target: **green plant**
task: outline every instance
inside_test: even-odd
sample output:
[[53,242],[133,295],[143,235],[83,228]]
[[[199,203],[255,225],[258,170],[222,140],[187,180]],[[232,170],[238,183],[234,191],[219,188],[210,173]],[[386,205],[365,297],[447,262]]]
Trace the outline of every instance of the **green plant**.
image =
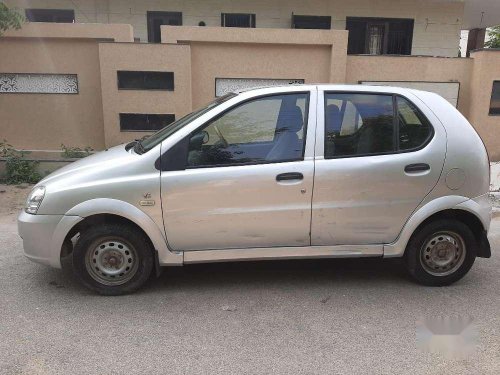
[[62,143],[61,146],[62,151],[61,156],[65,158],[82,158],[90,155],[94,150],[90,147],[81,148],[77,147],[72,147],[66,146]]
[[8,184],[16,184],[27,183],[34,184],[41,180],[41,175],[35,170],[39,162],[25,159],[25,155],[29,152],[17,150],[5,140],[0,141],[0,157],[5,158],[6,168],[6,173],[5,182]]
[[25,17],[19,13],[14,9],[7,7],[4,2],[0,2],[0,37],[7,29],[20,29],[22,24],[25,21]]
[[493,27],[492,27],[488,29],[488,40],[485,42],[484,46],[487,48],[500,48],[500,25],[497,26]]

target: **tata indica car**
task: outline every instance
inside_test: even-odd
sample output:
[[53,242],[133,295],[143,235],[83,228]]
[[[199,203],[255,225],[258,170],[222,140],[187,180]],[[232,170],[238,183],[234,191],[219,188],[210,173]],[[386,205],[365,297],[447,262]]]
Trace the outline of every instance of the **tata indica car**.
[[109,295],[134,292],[162,267],[204,262],[304,258],[369,257],[403,257],[411,277],[424,285],[441,286],[455,282],[467,273],[477,257],[490,257],[490,246],[487,238],[491,209],[487,194],[489,189],[489,161],[484,145],[472,126],[452,105],[436,94],[402,88],[324,85],[294,85],[258,89],[226,95],[171,124],[147,138],[111,148],[64,167],[42,180],[30,193],[24,210],[19,217],[19,231],[26,256],[34,261],[60,269],[62,257],[72,256],[73,270],[79,280],[92,290]]

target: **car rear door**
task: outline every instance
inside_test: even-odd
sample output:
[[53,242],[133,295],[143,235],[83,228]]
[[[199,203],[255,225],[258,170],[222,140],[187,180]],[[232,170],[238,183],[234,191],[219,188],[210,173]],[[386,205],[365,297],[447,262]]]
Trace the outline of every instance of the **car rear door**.
[[410,215],[436,184],[442,171],[446,149],[446,135],[443,127],[429,109],[415,96],[408,92],[396,95],[386,91],[374,89],[374,92],[347,92],[318,90],[318,123],[316,137],[316,157],[314,190],[313,194],[311,236],[312,245],[350,245],[390,243],[396,239]]
[[185,156],[185,167],[180,170],[164,170],[161,174],[161,190],[165,228],[169,245],[172,249],[180,251],[297,246],[310,246],[311,205],[314,168],[314,152],[317,90],[297,87],[287,90],[244,100],[211,119],[188,135],[189,149]]

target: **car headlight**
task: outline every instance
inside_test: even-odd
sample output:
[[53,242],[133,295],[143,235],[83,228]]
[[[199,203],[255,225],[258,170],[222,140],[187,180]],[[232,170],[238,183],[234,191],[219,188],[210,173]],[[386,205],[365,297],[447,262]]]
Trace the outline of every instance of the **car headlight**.
[[28,197],[25,208],[25,212],[29,214],[36,214],[43,199],[45,194],[45,187],[43,186],[36,186],[31,192]]

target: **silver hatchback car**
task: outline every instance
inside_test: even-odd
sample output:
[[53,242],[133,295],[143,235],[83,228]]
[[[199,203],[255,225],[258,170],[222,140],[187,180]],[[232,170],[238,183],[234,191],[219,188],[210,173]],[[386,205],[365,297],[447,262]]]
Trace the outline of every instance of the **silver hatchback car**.
[[300,85],[257,89],[226,95],[171,124],[147,138],[111,148],[65,167],[48,176],[32,190],[18,222],[26,256],[34,261],[60,268],[62,257],[71,255],[74,273],[88,287],[102,294],[113,295],[135,291],[163,266],[178,266],[191,263],[269,259],[359,257],[403,257],[412,277],[424,285],[447,285],[460,279],[469,271],[476,257],[490,257],[491,251],[487,236],[491,213],[489,198],[489,160],[482,141],[471,125],[453,106],[436,94],[400,88],[327,85]]

